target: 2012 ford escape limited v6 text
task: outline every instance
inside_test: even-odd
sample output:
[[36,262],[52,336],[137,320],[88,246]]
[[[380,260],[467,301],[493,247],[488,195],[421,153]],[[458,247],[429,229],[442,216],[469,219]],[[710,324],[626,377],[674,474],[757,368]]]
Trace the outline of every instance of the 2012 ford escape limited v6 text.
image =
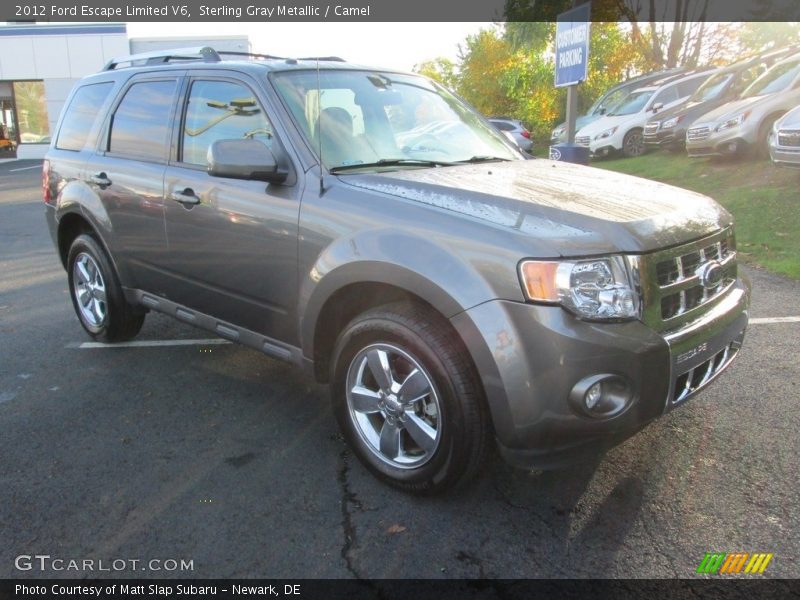
[[337,59],[299,60],[249,55],[227,59],[205,48],[123,58],[79,82],[67,102],[42,173],[48,225],[67,273],[74,307],[85,330],[94,338],[111,342],[135,337],[148,310],[158,311],[302,366],[331,387],[334,412],[353,451],[376,476],[401,489],[421,493],[439,492],[475,474],[492,437],[508,461],[525,466],[554,467],[616,443],[682,403],[718,376],[738,354],[747,324],[748,288],[738,276],[731,216],[707,197],[657,183],[588,167],[524,158],[479,115],[447,91],[423,77],[350,65]]

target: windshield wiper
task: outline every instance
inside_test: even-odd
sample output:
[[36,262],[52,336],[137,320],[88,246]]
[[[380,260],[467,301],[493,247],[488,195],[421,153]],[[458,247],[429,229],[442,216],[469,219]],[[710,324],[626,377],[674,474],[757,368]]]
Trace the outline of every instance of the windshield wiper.
[[430,167],[451,166],[458,163],[443,161],[403,158],[384,158],[374,162],[358,163],[336,166],[329,169],[330,173],[334,173],[365,168],[389,166],[415,166]]
[[472,164],[477,163],[499,161],[506,162],[511,159],[487,155],[477,155],[465,160],[458,161],[458,163],[463,164]]

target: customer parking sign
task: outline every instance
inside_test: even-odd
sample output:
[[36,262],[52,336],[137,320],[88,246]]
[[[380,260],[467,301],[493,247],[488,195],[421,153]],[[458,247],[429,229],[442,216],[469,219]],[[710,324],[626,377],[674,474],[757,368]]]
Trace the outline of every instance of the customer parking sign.
[[555,42],[556,53],[555,87],[563,87],[576,84],[586,79],[588,67],[590,20],[590,13],[591,5],[587,3],[558,15]]

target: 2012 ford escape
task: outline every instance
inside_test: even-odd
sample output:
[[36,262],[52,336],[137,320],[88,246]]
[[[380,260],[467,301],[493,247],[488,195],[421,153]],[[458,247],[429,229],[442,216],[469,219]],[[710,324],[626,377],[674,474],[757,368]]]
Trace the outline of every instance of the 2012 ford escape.
[[406,491],[434,494],[474,475],[492,437],[508,462],[525,466],[556,467],[614,444],[685,401],[717,377],[737,357],[747,324],[749,289],[738,275],[732,217],[707,197],[665,185],[591,168],[524,157],[471,108],[436,84],[420,76],[351,65],[334,58],[297,60],[255,55],[227,57],[207,48],[125,57],[79,82],[67,102],[44,166],[43,185],[47,222],[66,271],[76,315],[90,336],[110,343],[136,336],[148,311],[158,311],[301,366],[331,387],[333,410],[347,440],[366,467],[383,480]]

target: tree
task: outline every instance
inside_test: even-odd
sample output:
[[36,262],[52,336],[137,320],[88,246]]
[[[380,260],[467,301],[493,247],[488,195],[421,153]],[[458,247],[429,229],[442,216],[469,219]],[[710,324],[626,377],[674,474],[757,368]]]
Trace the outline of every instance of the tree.
[[425,61],[414,66],[413,71],[437,81],[449,89],[456,89],[458,82],[457,66],[454,62],[446,58],[439,57],[435,59]]
[[507,73],[515,66],[516,58],[511,46],[495,29],[482,30],[478,33],[467,37],[465,44],[459,51],[460,71],[457,91],[485,115],[513,114],[514,102],[508,93],[505,83]]

